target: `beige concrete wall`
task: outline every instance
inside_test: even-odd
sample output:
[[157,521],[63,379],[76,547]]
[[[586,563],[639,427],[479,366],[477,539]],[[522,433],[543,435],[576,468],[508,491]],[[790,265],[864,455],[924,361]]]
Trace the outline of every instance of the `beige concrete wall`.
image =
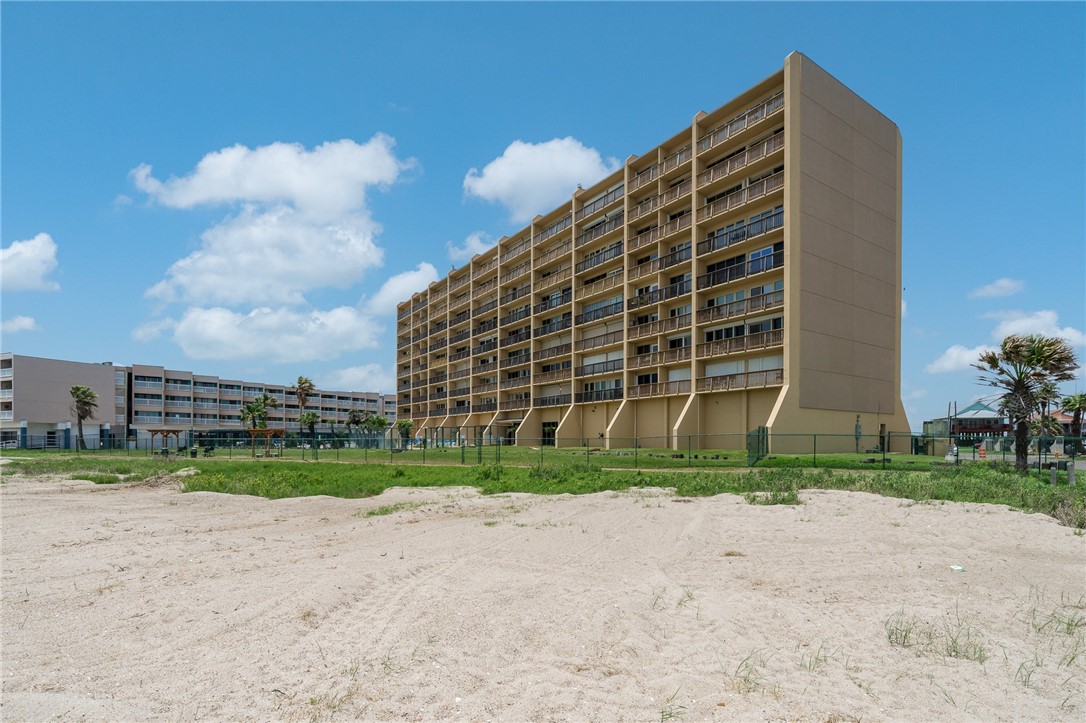
[[88,386],[98,394],[98,409],[93,419],[84,421],[84,432],[89,435],[104,424],[120,427],[114,420],[115,408],[115,367],[110,364],[93,364],[16,355],[12,355],[13,422],[4,424],[8,427],[23,421],[51,424],[72,421],[74,433],[76,419],[70,410],[71,401],[70,388],[76,385]]

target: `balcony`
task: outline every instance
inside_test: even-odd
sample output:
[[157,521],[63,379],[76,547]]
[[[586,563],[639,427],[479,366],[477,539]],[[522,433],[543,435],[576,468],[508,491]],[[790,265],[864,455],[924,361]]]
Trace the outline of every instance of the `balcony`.
[[627,333],[630,339],[633,340],[644,337],[657,335],[684,328],[690,325],[691,321],[691,314],[688,313],[666,319],[653,321],[631,326],[627,329]]
[[473,269],[471,277],[473,279],[478,279],[498,267],[498,259],[496,255],[495,257]]
[[558,296],[552,296],[545,299],[533,307],[533,314],[540,314],[549,310],[557,308],[571,302],[573,297],[571,289]]
[[758,388],[783,385],[783,368],[754,372],[747,372],[727,375],[697,378],[696,391],[701,392],[727,391],[737,389]]
[[450,322],[449,325],[451,327],[455,327],[471,319],[471,315],[470,310],[466,310],[456,315]]
[[576,403],[582,403],[601,402],[619,400],[623,399],[623,388],[606,389],[594,390],[576,393]]
[[504,284],[522,276],[529,271],[530,271],[532,266],[531,261],[527,261],[514,267],[500,276],[500,282]]
[[572,267],[568,266],[541,277],[536,284],[536,291],[542,291],[568,279],[572,276]]
[[688,244],[660,258],[659,263],[661,269],[665,269],[688,260],[692,257],[692,247]]
[[175,382],[171,383],[166,383],[164,388],[168,391],[182,391],[187,392],[191,391],[191,385],[186,383],[178,383]]
[[420,310],[426,307],[428,303],[428,298],[423,297],[412,306],[412,313]]
[[653,259],[653,260],[645,262],[636,266],[630,270],[628,275],[630,282],[651,274],[655,274],[660,268],[660,259]]
[[468,358],[470,355],[470,349],[466,349],[449,355],[448,360],[450,363],[453,362]]
[[662,239],[687,229],[692,225],[694,215],[691,213],[687,213],[669,222],[663,226],[660,238]]
[[428,401],[442,400],[448,397],[448,392],[436,392],[428,394],[427,398]]
[[718,127],[698,140],[697,146],[699,154],[704,152],[720,144],[751,126],[762,121],[784,108],[784,96],[781,92]]
[[[13,389],[0,389],[0,399],[9,399],[13,398]],[[116,403],[119,404],[124,405],[124,397],[118,397]]]
[[533,356],[534,361],[539,361],[569,354],[572,350],[572,346],[568,343],[545,349],[536,351]]
[[692,182],[689,178],[670,188],[665,192],[660,195],[660,205],[663,206],[686,196],[690,194],[693,186]]
[[629,219],[630,223],[656,210],[661,204],[660,195],[655,195],[638,204],[631,209]]
[[619,371],[623,369],[624,360],[620,359],[606,361],[579,366],[575,368],[575,374],[579,377],[586,376],[590,376]]
[[472,317],[479,316],[497,308],[498,304],[498,299],[494,299],[477,308],[472,313]]
[[779,172],[750,184],[750,185],[732,192],[712,202],[701,207],[697,211],[698,222],[702,222],[769,194],[783,187],[784,181],[784,170]]
[[531,328],[520,331],[501,339],[501,347],[506,347],[532,339]]
[[471,299],[470,290],[453,298],[450,304],[450,310],[455,310],[469,303]]
[[595,200],[575,212],[575,220],[579,221],[599,211],[621,199],[624,194],[624,188],[620,186],[602,197]]
[[455,389],[448,393],[450,398],[457,398],[467,396],[471,394],[471,390],[470,387],[464,387],[459,389]]
[[498,386],[496,382],[490,382],[486,383],[480,384],[472,386],[472,393],[479,394],[496,390]]
[[661,164],[661,176],[690,161],[692,157],[692,150],[691,145],[687,144],[664,159]]
[[691,347],[687,346],[678,348],[627,357],[627,368],[631,370],[668,364],[689,360],[691,357]]
[[698,344],[697,349],[697,355],[698,359],[707,358],[715,358],[720,356],[781,346],[783,345],[783,330],[778,329],[739,337]]
[[577,263],[575,267],[575,272],[580,273],[589,269],[593,268],[613,259],[619,257],[623,254],[623,245],[620,240],[619,242],[605,249],[593,253],[585,257],[582,261]]
[[503,264],[508,262],[519,256],[531,248],[531,239],[530,238],[525,238],[517,242],[513,245],[501,255],[501,261]]
[[572,370],[568,368],[541,373],[535,376],[535,382],[538,384],[545,384],[570,379],[572,375]]
[[567,405],[571,404],[571,400],[572,398],[570,394],[562,394],[558,395],[553,395],[533,398],[533,406],[540,407]]
[[627,390],[627,395],[629,399],[663,396],[670,396],[690,393],[692,384],[690,380],[680,380],[662,383],[654,383],[631,386]]
[[505,369],[510,367],[528,364],[531,360],[531,354],[525,353],[506,358],[500,361],[500,368]]
[[568,228],[572,225],[572,216],[568,214],[558,221],[547,227],[536,237],[535,242],[537,245],[555,236]]
[[454,291],[458,290],[470,283],[471,279],[470,274],[466,274],[456,279],[450,279],[448,288],[450,294]]
[[444,372],[439,372],[427,380],[427,384],[433,385],[442,383],[448,379],[457,379],[468,375],[463,372],[455,372],[449,375]]
[[628,241],[627,246],[627,251],[631,252],[656,242],[661,238],[661,229],[657,226],[653,226],[647,230],[640,233]]
[[[162,381],[135,380],[132,385],[137,388],[158,389],[162,389],[163,385]],[[11,376],[10,371],[9,374],[0,376]],[[240,393],[240,389],[238,389],[236,393]]]
[[477,336],[488,332],[498,328],[498,321],[496,318],[492,318],[491,320],[484,322],[471,331],[473,336]]
[[500,304],[503,306],[527,295],[531,294],[531,288],[529,284],[507,293],[500,298]]
[[776,308],[783,305],[783,290],[773,292],[752,297],[747,299],[698,310],[697,317],[698,324],[702,324],[724,319],[732,318],[768,309]]
[[498,406],[496,402],[483,402],[475,405],[474,408],[474,412],[479,413],[490,412],[497,411],[497,406]]
[[575,344],[576,351],[585,351],[597,348],[621,343],[623,340],[623,331],[616,331],[579,340]]
[[697,277],[697,286],[698,290],[710,288],[714,286],[731,282],[746,277],[746,267],[744,263],[740,263],[735,265],[717,270]]
[[697,185],[699,189],[720,179],[724,178],[777,151],[784,147],[784,133],[779,133],[749,148],[743,152],[722,161],[697,176]]
[[436,406],[434,407],[430,407],[427,411],[427,415],[431,417],[443,417],[447,415],[447,406]]
[[585,284],[578,289],[575,297],[579,300],[623,285],[622,273],[613,273],[605,277],[589,284]]
[[588,323],[621,313],[623,309],[623,304],[621,300],[596,309],[576,315],[576,323],[579,325]]
[[487,352],[492,351],[498,348],[498,341],[496,339],[482,343],[472,349],[472,356],[483,354]]
[[688,294],[690,293],[692,286],[691,281],[687,280],[686,281],[678,282],[650,292],[638,295],[627,301],[627,305],[630,310],[634,310],[643,307],[657,304],[665,300]]
[[623,214],[619,213],[616,217],[595,226],[578,235],[575,241],[575,247],[578,248],[611,232],[622,227],[624,222]]
[[529,408],[531,405],[531,399],[524,398],[526,399],[518,399],[503,401],[498,404],[501,411],[505,411],[523,409]]
[[711,237],[698,243],[697,248],[699,256],[732,246],[752,238],[758,237],[783,226],[783,209],[769,216],[740,227],[720,231]]
[[557,321],[553,321],[542,325],[534,330],[534,336],[538,337],[557,332],[572,327],[572,319],[568,317]]
[[544,253],[535,259],[533,264],[535,268],[539,268],[561,257],[569,254],[572,249],[572,243],[568,241],[559,246]]
[[447,347],[448,343],[448,339],[442,338],[427,347],[427,353],[432,353]]
[[635,175],[629,182],[629,191],[633,191],[646,185],[657,178],[659,174],[659,166],[655,164]]
[[472,289],[472,298],[475,299],[496,288],[498,284],[498,279],[494,278],[477,286]]
[[467,339],[471,336],[471,329],[464,329],[454,334],[449,337],[448,342],[454,344]]

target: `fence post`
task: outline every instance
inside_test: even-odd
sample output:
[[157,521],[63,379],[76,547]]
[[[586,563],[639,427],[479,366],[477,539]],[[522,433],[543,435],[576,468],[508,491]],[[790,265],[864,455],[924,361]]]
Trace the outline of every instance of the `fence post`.
[[460,445],[461,453],[461,464],[465,464],[465,449],[466,449],[463,444]]
[[540,461],[539,463],[541,467],[543,464],[543,440],[541,439],[537,441],[539,442],[540,457]]
[[639,448],[638,439],[635,437],[633,441],[634,443],[634,454],[635,470],[639,470],[638,452]]
[[811,436],[813,437],[812,444],[812,466],[817,469],[817,432]]
[[690,467],[692,466],[692,456],[691,451],[692,435],[687,434],[687,439],[688,442],[687,447],[687,466]]

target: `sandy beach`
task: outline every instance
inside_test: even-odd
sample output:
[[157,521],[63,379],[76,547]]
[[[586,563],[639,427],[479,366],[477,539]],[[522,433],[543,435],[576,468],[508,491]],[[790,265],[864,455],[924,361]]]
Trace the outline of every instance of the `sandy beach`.
[[2,720],[483,720],[516,721],[785,720],[789,721],[1082,720],[1086,709],[1086,538],[1046,517],[986,505],[918,503],[858,493],[809,490],[799,506],[756,506],[737,496],[688,499],[657,488],[585,496],[481,495],[471,488],[395,489],[364,501],[320,497],[279,501],[179,491],[176,481],[134,486],[5,476],[2,487]]

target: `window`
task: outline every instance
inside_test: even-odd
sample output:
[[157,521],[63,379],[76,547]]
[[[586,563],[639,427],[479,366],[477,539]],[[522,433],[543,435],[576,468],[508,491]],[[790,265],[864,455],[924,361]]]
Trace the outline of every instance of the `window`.
[[726,327],[719,327],[705,332],[705,342],[711,342],[738,337],[744,336],[745,328],[743,324]]
[[658,374],[654,372],[653,373],[643,374],[638,375],[636,381],[636,385],[653,384],[658,383]]
[[691,305],[687,304],[686,305],[682,305],[669,309],[669,318],[673,318],[686,315],[691,312]]
[[690,336],[682,336],[668,339],[668,349],[677,349],[690,346]]

